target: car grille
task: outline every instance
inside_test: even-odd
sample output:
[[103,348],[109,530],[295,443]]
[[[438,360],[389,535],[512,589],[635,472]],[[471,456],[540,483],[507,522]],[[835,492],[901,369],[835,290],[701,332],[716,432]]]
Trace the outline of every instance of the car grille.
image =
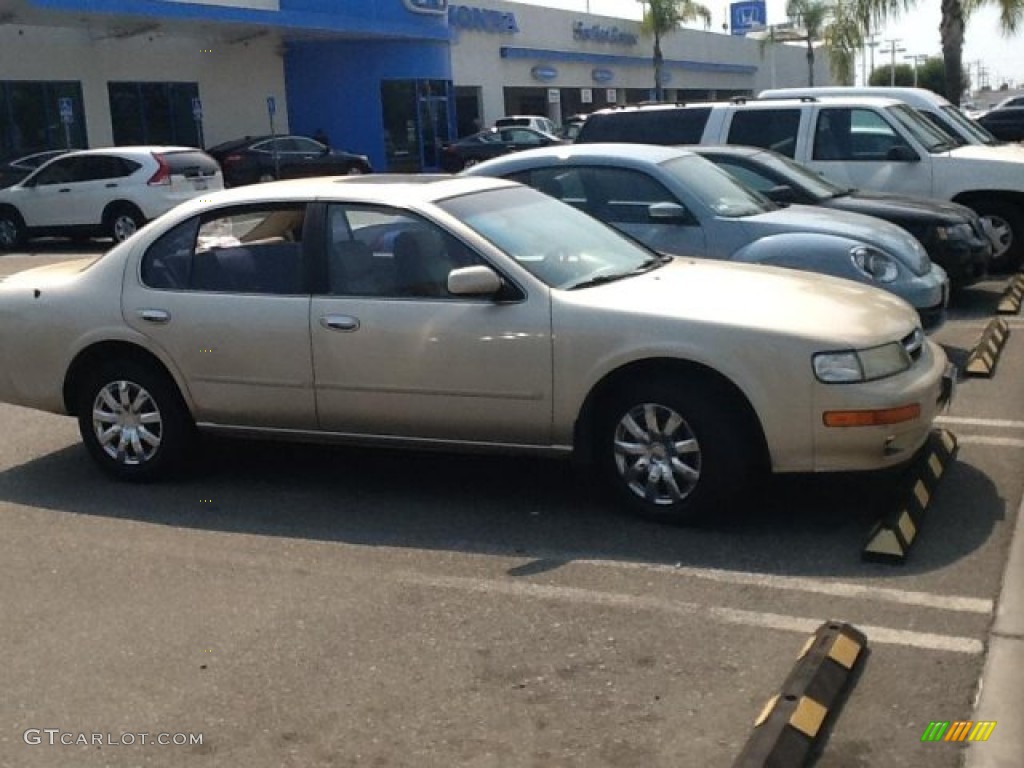
[[921,329],[917,328],[913,332],[902,339],[901,343],[911,360],[916,362],[922,354],[924,342],[924,335]]

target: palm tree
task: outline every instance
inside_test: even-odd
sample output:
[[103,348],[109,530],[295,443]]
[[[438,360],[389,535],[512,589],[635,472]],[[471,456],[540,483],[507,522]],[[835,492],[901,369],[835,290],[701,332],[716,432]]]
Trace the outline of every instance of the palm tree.
[[[986,4],[998,7],[1000,14],[1000,26],[1005,36],[1015,33],[1024,19],[1024,0],[941,0],[941,18],[939,27],[945,68],[946,97],[955,104],[959,105],[962,91],[962,57],[965,27],[971,13]],[[867,18],[877,30],[889,18],[894,18],[917,4],[917,0],[854,0],[863,5]]]
[[814,43],[822,39],[827,20],[831,12],[831,6],[822,0],[788,0],[786,13],[795,23],[806,31],[806,57],[808,65],[808,87],[814,87]]
[[641,28],[643,34],[652,35],[654,39],[653,58],[656,100],[660,102],[664,97],[663,75],[664,61],[661,46],[662,37],[676,30],[680,25],[702,19],[707,29],[711,22],[711,11],[705,6],[693,0],[638,0],[645,6]]
[[828,51],[830,68],[833,79],[844,85],[852,85],[854,80],[856,54],[863,42],[863,26],[857,4],[835,3],[831,0],[789,0],[786,11],[792,21],[787,25],[772,25],[766,30],[750,34],[761,41],[761,52],[763,57],[765,46],[783,41],[804,41],[807,47],[808,85],[814,87],[815,43],[824,43]]

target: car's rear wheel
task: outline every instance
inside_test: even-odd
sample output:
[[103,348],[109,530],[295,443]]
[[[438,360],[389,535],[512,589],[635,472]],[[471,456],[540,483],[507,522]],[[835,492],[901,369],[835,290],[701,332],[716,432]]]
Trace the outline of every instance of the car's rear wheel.
[[597,432],[600,465],[606,478],[634,513],[664,522],[687,523],[718,512],[725,513],[741,498],[745,485],[753,481],[756,467],[753,440],[739,415],[740,411],[731,400],[703,381],[676,377],[665,377],[623,387],[608,400],[601,414]]
[[89,452],[104,471],[121,480],[144,482],[164,477],[180,468],[195,431],[191,418],[174,384],[165,374],[146,364],[131,360],[111,360],[100,365],[86,375],[78,393],[77,408],[80,433]]
[[264,173],[259,176],[258,181],[261,183],[265,183],[275,181],[276,179],[275,175],[270,173]]
[[352,165],[347,168],[346,175],[362,175],[366,172],[363,167],[359,165]]
[[1017,269],[1024,261],[1024,210],[1012,203],[999,200],[987,200],[971,203],[971,207],[986,221],[996,240],[992,256],[991,267],[993,271],[1008,271]]
[[23,219],[16,209],[9,207],[2,207],[0,211],[0,250],[12,250],[23,245],[26,239],[26,229]]
[[112,207],[106,214],[106,231],[113,239],[115,243],[123,242],[133,235],[145,224],[145,218],[138,209],[131,205],[125,204],[120,204]]
[[475,166],[481,162],[478,158],[466,158],[463,163],[463,168],[469,168]]

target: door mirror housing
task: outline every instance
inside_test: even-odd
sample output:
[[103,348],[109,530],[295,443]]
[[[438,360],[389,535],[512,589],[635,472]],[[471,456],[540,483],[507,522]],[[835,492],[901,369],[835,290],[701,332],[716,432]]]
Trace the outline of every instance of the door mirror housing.
[[663,224],[687,224],[691,222],[692,218],[688,210],[682,204],[671,202],[660,202],[648,205],[648,211],[649,219],[653,222]]
[[920,158],[916,152],[910,147],[903,145],[897,145],[889,148],[886,154],[886,159],[899,162],[919,162]]
[[467,296],[487,296],[496,294],[502,289],[502,281],[499,275],[490,267],[483,265],[476,265],[455,269],[449,272],[447,283],[448,291],[454,295]]
[[785,184],[781,184],[764,191],[765,196],[772,201],[779,204],[789,204],[797,202],[796,194],[792,187]]

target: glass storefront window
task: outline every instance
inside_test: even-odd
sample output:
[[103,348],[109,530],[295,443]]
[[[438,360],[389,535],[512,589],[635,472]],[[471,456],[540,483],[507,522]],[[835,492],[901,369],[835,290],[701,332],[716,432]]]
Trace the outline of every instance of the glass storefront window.
[[199,146],[199,135],[196,123],[192,115],[192,100],[199,97],[198,84],[185,82],[109,82],[108,89],[114,144],[119,145],[148,144],[162,144],[192,146]]
[[[83,148],[87,146],[87,139],[81,85],[78,81],[0,81],[0,156],[19,156],[49,149],[74,148]],[[71,99],[73,121],[66,128],[60,117],[60,101],[63,97]]]

